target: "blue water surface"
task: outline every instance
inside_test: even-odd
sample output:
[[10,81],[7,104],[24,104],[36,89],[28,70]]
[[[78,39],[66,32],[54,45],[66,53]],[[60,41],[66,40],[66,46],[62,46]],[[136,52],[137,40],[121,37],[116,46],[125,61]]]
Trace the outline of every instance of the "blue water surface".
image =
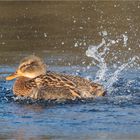
[[[138,70],[127,70],[124,75],[115,82],[112,87],[114,89],[104,97],[100,97],[96,99],[67,102],[60,103],[56,103],[40,101],[32,101],[28,99],[17,99],[13,96],[12,91],[12,87],[13,81],[7,82],[3,79],[6,74],[4,74],[0,81],[0,117],[0,138],[12,139],[99,139],[103,140],[114,139],[140,139],[140,133],[139,135],[140,125],[140,88],[140,74]],[[71,74],[72,72],[71,68],[67,68],[67,70],[71,70]],[[61,67],[60,71],[64,69]],[[89,76],[91,73],[89,70]],[[81,75],[83,73],[78,73]]]

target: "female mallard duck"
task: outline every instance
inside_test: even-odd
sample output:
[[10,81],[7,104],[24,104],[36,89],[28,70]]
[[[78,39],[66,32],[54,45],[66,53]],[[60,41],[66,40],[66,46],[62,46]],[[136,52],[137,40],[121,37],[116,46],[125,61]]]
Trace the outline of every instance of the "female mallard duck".
[[14,84],[13,89],[14,94],[17,95],[34,98],[35,99],[46,99],[44,100],[51,99],[71,99],[73,100],[77,98],[88,98],[105,95],[105,91],[102,86],[89,80],[83,78],[78,76],[73,76],[64,74],[60,74],[53,72],[47,71],[46,69],[46,65],[43,61],[43,60],[33,55],[31,56],[25,57],[21,62],[16,72],[7,77],[6,76],[6,80],[11,80],[15,78],[17,78],[17,79]]

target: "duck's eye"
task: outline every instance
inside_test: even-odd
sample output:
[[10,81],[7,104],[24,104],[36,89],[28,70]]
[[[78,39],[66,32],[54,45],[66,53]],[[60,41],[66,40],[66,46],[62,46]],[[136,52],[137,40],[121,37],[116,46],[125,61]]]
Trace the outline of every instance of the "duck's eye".
[[27,64],[23,64],[25,65],[22,65],[19,69],[23,71],[29,67],[31,65]]
[[39,65],[35,62],[31,62],[31,64],[30,65],[34,67]]

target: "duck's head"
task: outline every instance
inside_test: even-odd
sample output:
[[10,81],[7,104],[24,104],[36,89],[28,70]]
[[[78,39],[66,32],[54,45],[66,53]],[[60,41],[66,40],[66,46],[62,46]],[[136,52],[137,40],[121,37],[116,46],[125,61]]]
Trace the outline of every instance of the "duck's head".
[[34,78],[38,76],[46,73],[46,65],[43,60],[36,56],[32,55],[27,57],[26,57],[22,59],[20,63],[18,68],[17,68],[16,72],[12,74],[7,77],[6,76],[6,80],[11,80],[18,77],[21,77]]

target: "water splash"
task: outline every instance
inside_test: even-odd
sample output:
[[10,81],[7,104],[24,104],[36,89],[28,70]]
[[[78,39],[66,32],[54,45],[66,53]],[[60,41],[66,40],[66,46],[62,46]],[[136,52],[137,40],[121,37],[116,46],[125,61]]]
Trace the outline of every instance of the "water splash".
[[[123,47],[127,47],[128,37],[126,34],[122,34],[115,39],[111,39],[108,37],[108,33],[105,31],[103,31],[99,33],[102,37],[102,42],[98,45],[95,46],[91,45],[88,48],[86,52],[86,55],[93,58],[92,63],[98,67],[98,70],[95,77],[95,81],[103,84],[106,88],[108,90],[111,92],[113,88],[113,84],[117,81],[119,77],[122,73],[122,71],[126,70],[129,66],[133,64],[139,57],[137,56],[133,56],[132,58],[128,59],[126,63],[124,63],[119,66],[115,66],[115,70],[111,72],[110,71],[106,61],[106,57],[107,57],[109,53],[113,53],[111,51],[111,49],[114,45],[119,43],[123,43],[122,45]],[[115,57],[115,53],[113,56]]]
[[105,84],[106,89],[111,92],[113,89],[113,87],[112,87],[114,83],[118,80],[119,76],[123,73],[121,72],[124,71],[128,66],[129,68],[129,65],[133,63],[138,57],[136,56],[134,56],[130,61],[126,63],[121,65],[121,66],[116,69],[112,76],[106,78],[108,79],[106,83]]
[[[106,43],[104,38],[103,38],[101,43],[99,45],[95,46],[89,46],[87,52],[86,50],[86,54],[88,57],[92,57],[93,58],[92,62],[93,64],[98,66],[99,68],[98,72],[96,74],[95,80],[98,81],[105,80],[105,76],[107,69],[107,65],[105,61],[105,59],[104,59],[107,54],[108,53],[106,52],[110,50],[106,47],[103,46],[105,46],[105,42]],[[100,47],[101,48],[104,47],[103,50],[102,52],[99,52]]]

